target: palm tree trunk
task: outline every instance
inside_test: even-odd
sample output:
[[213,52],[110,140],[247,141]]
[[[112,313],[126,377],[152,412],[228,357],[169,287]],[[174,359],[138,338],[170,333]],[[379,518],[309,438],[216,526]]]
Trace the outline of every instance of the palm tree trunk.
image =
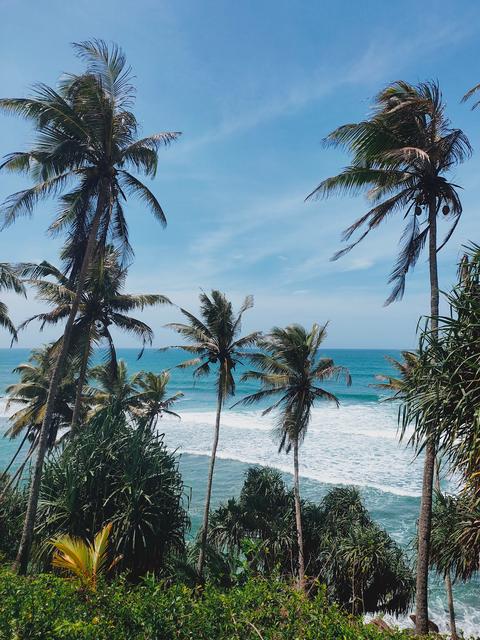
[[298,551],[298,588],[303,591],[305,588],[305,578],[304,555],[303,532],[301,514],[300,489],[299,480],[298,439],[295,439],[293,444],[294,460],[294,489],[295,511]]
[[60,351],[53,370],[48,393],[45,415],[40,432],[34,471],[31,479],[29,496],[26,514],[20,543],[13,569],[20,574],[26,574],[27,570],[34,529],[44,462],[48,443],[48,439],[55,402],[61,380],[66,359],[68,354],[73,326],[83,292],[85,280],[91,261],[95,247],[99,225],[105,208],[106,200],[105,190],[101,184],[95,213],[89,235],[81,269],[79,273],[76,291],[64,332]]
[[207,540],[210,506],[214,469],[219,438],[221,413],[223,401],[222,385],[220,381],[217,397],[217,407],[214,437],[211,454],[204,511],[201,534],[201,538],[199,556],[197,566],[197,571],[201,580],[203,577]]
[[[418,541],[416,591],[416,621],[415,630],[417,635],[426,635],[428,631],[428,577],[432,512],[433,479],[435,466],[436,449],[434,440],[430,439],[426,442],[422,490],[422,494],[418,526]],[[430,329],[435,335],[438,331],[439,299],[439,293],[437,259],[437,236],[436,203],[434,199],[429,205],[429,261],[430,283]]]
[[83,393],[83,388],[85,384],[90,348],[91,327],[89,324],[88,332],[86,339],[86,343],[81,363],[77,384],[76,395],[72,418],[71,425],[71,435],[75,432],[78,425],[82,405]]
[[[451,640],[458,640],[458,635],[457,635],[455,614],[453,592],[450,570],[448,569],[445,575],[445,585],[449,615],[451,636]],[[441,491],[440,468],[438,457],[436,459],[434,481],[435,489],[440,495]]]
[[456,621],[454,605],[453,592],[452,583],[451,579],[450,572],[448,572],[445,577],[445,583],[447,595],[447,599],[449,612],[450,628],[451,640],[458,640],[456,625]]

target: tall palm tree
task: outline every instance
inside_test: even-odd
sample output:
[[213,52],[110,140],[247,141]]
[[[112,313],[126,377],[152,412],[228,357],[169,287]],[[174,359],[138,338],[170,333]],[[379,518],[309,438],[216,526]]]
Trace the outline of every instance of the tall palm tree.
[[[111,332],[111,327],[133,334],[141,340],[143,347],[152,344],[153,332],[148,325],[126,313],[130,311],[160,304],[171,304],[167,297],[157,294],[126,294],[124,290],[128,268],[121,264],[121,252],[108,245],[89,270],[72,332],[71,345],[71,352],[78,356],[80,362],[77,383],[77,388],[71,427],[73,432],[76,428],[80,417],[83,394],[87,371],[94,347],[99,345],[103,341],[107,342],[112,373],[116,372],[116,351]],[[25,321],[19,328],[24,327],[34,320],[41,320],[41,330],[47,324],[56,324],[68,317],[75,297],[75,289],[66,275],[48,262],[44,262],[39,265],[29,265],[23,268],[23,274],[33,276],[27,281],[38,290],[38,297],[54,307],[51,311],[35,315]]]
[[242,359],[247,359],[252,355],[244,350],[255,345],[260,336],[260,332],[253,332],[240,338],[242,315],[253,306],[253,297],[248,295],[236,315],[230,302],[221,291],[213,290],[210,296],[204,293],[200,294],[200,319],[184,309],[180,309],[188,323],[172,323],[168,325],[191,344],[178,346],[169,348],[179,348],[196,355],[193,359],[185,361],[179,366],[184,367],[194,366],[194,377],[205,376],[211,373],[212,367],[216,366],[217,407],[213,442],[209,469],[197,568],[199,577],[203,578],[213,477],[220,430],[221,412],[226,399],[235,394],[235,369]]
[[310,331],[299,325],[290,325],[284,329],[276,327],[263,339],[257,341],[262,353],[253,354],[251,360],[261,371],[249,371],[242,376],[242,380],[254,380],[260,382],[262,389],[242,399],[240,404],[249,405],[281,395],[279,399],[262,411],[264,415],[278,409],[277,433],[279,440],[279,451],[285,450],[288,454],[293,448],[295,512],[298,544],[298,583],[300,588],[304,589],[305,570],[299,475],[299,448],[305,438],[311,418],[312,409],[318,400],[327,400],[339,405],[339,400],[335,395],[317,384],[325,381],[345,377],[347,384],[351,383],[350,375],[345,368],[337,365],[329,358],[320,358],[319,353],[320,347],[326,336],[326,325],[321,326],[314,324]]
[[[25,291],[23,283],[21,281],[15,268],[11,265],[7,263],[0,263],[0,290],[12,290],[16,293],[25,295]],[[13,341],[17,341],[17,331],[9,316],[7,307],[4,303],[0,301],[0,326],[4,327],[12,336]]]
[[127,224],[122,203],[128,195],[138,196],[164,226],[167,220],[157,198],[129,169],[154,177],[157,166],[157,153],[160,146],[169,144],[178,137],[178,133],[160,133],[144,138],[137,138],[138,125],[132,109],[134,95],[130,71],[123,53],[117,46],[108,47],[103,41],[87,41],[73,46],[86,65],[85,71],[78,75],[67,74],[57,90],[43,84],[37,86],[31,98],[0,99],[0,110],[32,120],[38,134],[36,142],[31,151],[10,153],[1,167],[5,170],[28,173],[35,182],[34,186],[9,196],[3,207],[3,227],[12,224],[19,216],[32,213],[35,205],[40,199],[62,193],[62,210],[50,228],[54,232],[67,233],[68,247],[77,251],[71,257],[71,275],[75,282],[76,292],[65,327],[62,345],[52,374],[48,401],[30,488],[29,502],[15,567],[21,574],[26,572],[31,545],[46,447],[55,399],[68,352],[71,335],[89,267],[97,249],[109,237],[123,244],[125,250],[129,249]]
[[[403,245],[389,281],[394,286],[386,304],[402,298],[404,292],[406,275],[415,265],[424,247],[428,243],[431,330],[436,332],[438,327],[439,295],[437,253],[448,242],[463,212],[457,186],[446,177],[453,167],[463,162],[471,153],[470,143],[462,130],[452,128],[445,114],[445,105],[437,82],[424,82],[415,86],[401,80],[384,88],[376,97],[373,115],[360,123],[343,125],[326,137],[329,144],[347,149],[351,156],[351,164],[336,176],[324,180],[308,197],[328,196],[334,193],[356,193],[365,191],[374,206],[344,231],[343,240],[349,240],[358,230],[364,229],[357,239],[335,255],[336,259],[348,252],[391,215],[395,213],[402,214],[407,222],[402,238]],[[421,506],[420,506],[417,569],[416,634],[428,633],[428,574],[434,467],[435,463],[435,442],[429,438],[426,444]],[[444,240],[439,244],[437,237],[438,218],[441,214],[451,223]]]
[[144,419],[149,428],[153,429],[161,416],[165,414],[180,418],[180,416],[171,409],[177,401],[185,395],[181,392],[177,392],[170,396],[168,392],[168,385],[170,381],[170,375],[169,371],[163,371],[158,374],[148,371],[141,371],[133,379],[138,390],[134,398],[135,409],[134,410],[136,415]]

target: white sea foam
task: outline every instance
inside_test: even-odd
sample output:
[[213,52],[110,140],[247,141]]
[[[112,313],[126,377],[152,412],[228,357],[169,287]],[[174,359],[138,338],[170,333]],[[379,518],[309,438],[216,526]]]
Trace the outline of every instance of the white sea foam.
[[[327,406],[315,409],[301,454],[300,471],[303,476],[328,484],[351,484],[370,487],[403,496],[419,496],[421,488],[421,464],[414,459],[412,450],[403,443],[399,443],[395,408],[390,405],[372,404],[343,405],[339,409]],[[226,410],[223,415],[218,457],[247,463],[273,466],[290,473],[292,462],[290,457],[277,452],[277,446],[273,436],[274,418],[262,416],[260,411]],[[215,413],[211,411],[182,412],[182,421],[164,417],[157,428],[164,432],[167,445],[181,452],[209,456]]]

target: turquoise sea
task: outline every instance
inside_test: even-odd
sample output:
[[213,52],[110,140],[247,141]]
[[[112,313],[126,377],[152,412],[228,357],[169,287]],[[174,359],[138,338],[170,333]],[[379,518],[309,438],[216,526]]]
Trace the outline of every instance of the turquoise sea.
[[[422,461],[415,458],[412,450],[399,441],[397,429],[397,408],[394,403],[383,401],[374,387],[376,375],[392,371],[384,356],[400,357],[398,351],[326,349],[324,354],[349,369],[353,380],[351,388],[334,382],[328,385],[342,401],[339,409],[327,403],[316,408],[301,454],[302,493],[305,497],[318,501],[333,485],[355,485],[360,487],[365,501],[373,516],[398,541],[407,547],[413,537],[419,505]],[[153,349],[147,350],[139,361],[135,349],[119,349],[118,356],[126,361],[131,372],[143,369],[157,371],[172,367],[171,392],[182,391],[185,395],[176,408],[182,419],[163,418],[158,427],[164,433],[167,446],[178,453],[183,477],[191,496],[192,531],[198,526],[204,494],[215,409],[215,392],[212,379],[202,378],[193,383],[191,371],[172,368],[186,357],[182,351],[160,352]],[[230,408],[226,407],[223,418],[214,486],[214,502],[223,501],[239,492],[245,470],[252,464],[270,465],[279,468],[290,483],[291,457],[278,453],[272,433],[271,418],[261,416],[261,409]],[[478,581],[463,585],[455,585],[456,606],[459,626],[467,636],[480,631],[480,585]],[[25,349],[0,350],[0,396],[4,396],[4,389],[16,379],[11,370],[19,363],[27,360],[29,351]],[[433,579],[431,591],[431,617],[447,632],[446,600],[441,580]],[[10,441],[0,437],[0,469],[6,464],[16,444]],[[6,427],[8,418],[4,397],[0,401],[0,436]],[[255,388],[251,383],[238,383],[235,401]],[[454,480],[445,478],[445,487],[454,490]],[[404,626],[412,626],[406,617],[398,622]]]

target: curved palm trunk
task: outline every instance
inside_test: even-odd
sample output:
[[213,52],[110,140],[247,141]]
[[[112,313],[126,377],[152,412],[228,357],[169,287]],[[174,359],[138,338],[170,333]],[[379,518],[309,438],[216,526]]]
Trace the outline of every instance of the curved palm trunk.
[[20,574],[26,574],[32,541],[39,496],[44,461],[48,444],[48,440],[55,402],[61,380],[66,359],[68,354],[73,326],[83,292],[86,277],[91,261],[95,247],[99,225],[105,208],[106,195],[104,190],[100,188],[95,215],[91,227],[81,269],[79,273],[75,296],[64,331],[61,348],[53,370],[48,393],[45,415],[40,432],[34,471],[31,479],[28,503],[22,534],[16,559],[13,566],[14,570]]
[[[426,444],[422,488],[422,493],[418,526],[418,541],[416,591],[416,620],[415,631],[417,635],[426,635],[428,631],[428,577],[432,512],[433,482],[434,477],[436,450],[435,443],[430,439]],[[429,206],[429,261],[430,283],[430,307],[431,323],[430,328],[433,333],[438,333],[439,297],[437,255],[436,202],[432,201]]]
[[72,418],[71,425],[71,434],[75,433],[79,421],[83,397],[83,388],[85,384],[90,348],[91,326],[89,326],[85,349],[82,358],[77,384],[76,395]]
[[207,540],[210,506],[214,469],[219,438],[221,413],[223,401],[222,385],[220,382],[217,397],[217,406],[215,428],[214,437],[211,454],[206,494],[204,511],[201,534],[200,548],[197,569],[200,579],[203,578]]
[[296,438],[293,444],[294,462],[294,489],[295,511],[296,526],[297,532],[298,554],[298,587],[301,591],[305,589],[305,578],[304,555],[303,533],[301,513],[300,491],[299,480],[299,465],[298,452],[299,448],[297,439]]

